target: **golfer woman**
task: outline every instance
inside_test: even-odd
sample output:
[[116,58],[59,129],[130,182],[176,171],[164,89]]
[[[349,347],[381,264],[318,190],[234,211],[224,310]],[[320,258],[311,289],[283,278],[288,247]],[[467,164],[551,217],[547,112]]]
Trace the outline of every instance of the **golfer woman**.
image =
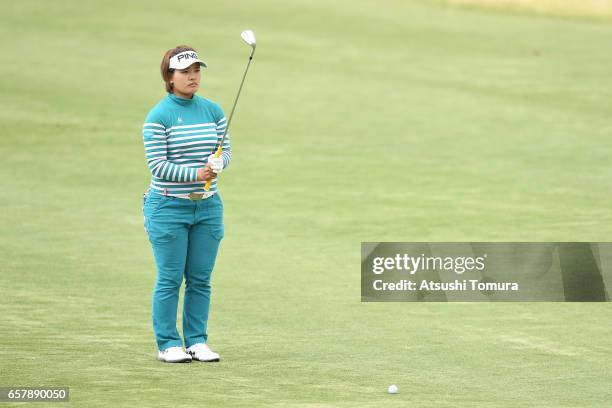
[[[211,276],[220,242],[224,234],[222,202],[216,187],[216,177],[229,164],[231,157],[229,134],[225,139],[221,157],[215,158],[213,153],[221,141],[226,125],[226,119],[220,106],[212,101],[197,95],[201,78],[200,68],[206,66],[192,47],[178,46],[165,52],[161,65],[161,73],[168,94],[147,115],[143,128],[144,145],[147,162],[152,178],[144,199],[144,222],[157,267],[157,277],[152,300],[152,318],[159,360],[166,362],[189,362],[193,359],[206,362],[219,361],[220,356],[207,346],[207,327],[211,290]],[[182,322],[183,338],[179,335],[176,325],[179,290],[184,277],[185,281],[184,301]],[[209,179],[213,182],[208,191],[204,186]]]

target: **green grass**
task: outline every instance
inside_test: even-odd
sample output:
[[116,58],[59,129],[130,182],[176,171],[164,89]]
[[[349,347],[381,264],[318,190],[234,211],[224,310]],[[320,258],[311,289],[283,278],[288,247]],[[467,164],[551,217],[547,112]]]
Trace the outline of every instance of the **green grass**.
[[[72,407],[191,407],[195,406],[294,407],[600,407],[609,405],[612,375],[611,310],[609,304],[360,304],[360,241],[537,241],[544,240],[609,241],[612,235],[611,178],[612,27],[610,23],[446,7],[437,2],[368,1],[212,2],[26,1],[7,3],[0,17],[0,35],[4,38],[0,69],[2,204],[0,214],[0,317],[0,386],[70,385]],[[192,44],[208,62],[201,93],[229,109],[249,51],[237,36],[243,28],[254,28],[259,45],[233,125],[234,162],[220,180],[226,211],[226,235],[215,271],[209,342],[223,357],[222,364],[165,365],[157,362],[150,321],[150,297],[156,272],[142,225],[142,195],[149,181],[139,132],[146,112],[164,93],[157,66],[165,50],[180,43]],[[384,392],[390,383],[398,384],[401,393],[392,397]]]

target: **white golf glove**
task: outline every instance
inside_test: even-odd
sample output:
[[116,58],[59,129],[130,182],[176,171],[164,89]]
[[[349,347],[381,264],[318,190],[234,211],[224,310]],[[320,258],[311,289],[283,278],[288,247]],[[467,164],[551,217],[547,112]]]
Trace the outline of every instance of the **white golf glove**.
[[223,159],[220,157],[216,158],[214,154],[213,154],[208,157],[208,162],[211,166],[212,169],[214,173],[218,174],[222,172],[223,170]]

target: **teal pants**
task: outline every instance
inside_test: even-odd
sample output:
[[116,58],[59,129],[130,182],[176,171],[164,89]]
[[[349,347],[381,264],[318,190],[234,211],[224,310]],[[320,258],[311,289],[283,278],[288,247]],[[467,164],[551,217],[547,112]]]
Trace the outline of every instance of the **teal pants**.
[[197,343],[207,343],[207,326],[211,293],[211,276],[220,242],[224,235],[223,216],[223,204],[218,193],[205,200],[193,201],[149,192],[145,197],[143,209],[147,234],[151,243],[157,269],[157,276],[152,298],[152,316],[154,332],[159,351],[176,346],[184,346],[176,326],[177,310],[180,286],[185,278],[185,286],[183,312],[183,332],[185,348]]

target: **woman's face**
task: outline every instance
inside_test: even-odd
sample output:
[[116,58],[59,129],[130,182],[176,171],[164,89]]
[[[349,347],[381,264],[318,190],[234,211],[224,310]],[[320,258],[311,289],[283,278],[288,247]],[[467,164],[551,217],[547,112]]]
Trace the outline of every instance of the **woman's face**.
[[195,63],[184,69],[180,70],[175,70],[172,77],[173,89],[174,94],[180,97],[189,99],[199,88],[201,78],[200,67],[199,63]]

